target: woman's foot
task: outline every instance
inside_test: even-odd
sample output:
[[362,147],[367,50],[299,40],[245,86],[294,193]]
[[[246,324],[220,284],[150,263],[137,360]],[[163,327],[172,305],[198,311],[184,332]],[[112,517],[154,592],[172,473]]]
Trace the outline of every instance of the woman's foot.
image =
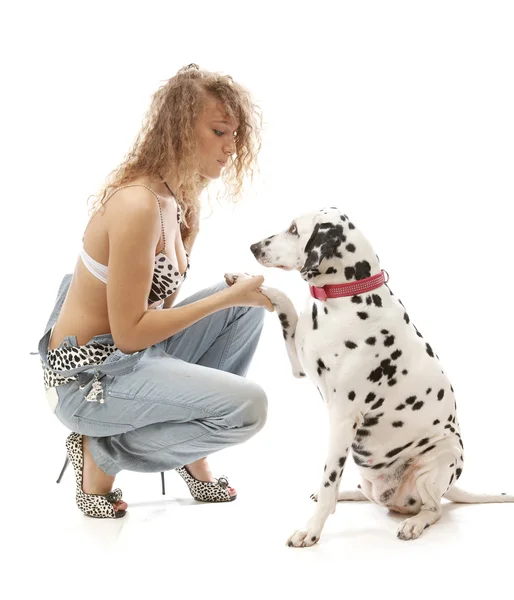
[[[104,495],[108,493],[112,490],[115,478],[114,476],[109,476],[98,467],[94,461],[89,449],[88,437],[82,435],[83,443],[83,454],[84,458],[83,475],[83,484],[82,488],[84,493],[89,494],[97,494]],[[114,504],[114,511],[122,510],[125,511],[128,507],[127,502],[121,501]]]
[[[212,474],[207,461],[207,458],[203,458],[185,466],[188,472],[196,479],[200,481],[209,482],[216,482],[217,480]],[[229,493],[232,497],[238,495],[235,489],[231,487],[227,487]]]

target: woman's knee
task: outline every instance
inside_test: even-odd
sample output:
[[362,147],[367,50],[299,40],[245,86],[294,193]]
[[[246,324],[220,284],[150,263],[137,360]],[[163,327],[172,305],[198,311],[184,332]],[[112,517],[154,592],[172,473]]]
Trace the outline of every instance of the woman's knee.
[[266,422],[268,409],[268,401],[267,396],[262,387],[255,383],[247,380],[247,387],[245,395],[243,410],[244,410],[243,419],[245,426],[250,426],[257,431],[261,429]]

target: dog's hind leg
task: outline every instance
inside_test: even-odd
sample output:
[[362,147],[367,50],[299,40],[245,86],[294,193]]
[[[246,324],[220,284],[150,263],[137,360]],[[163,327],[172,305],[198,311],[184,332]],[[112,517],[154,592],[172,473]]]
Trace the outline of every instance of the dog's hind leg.
[[[444,453],[426,464],[417,472],[415,482],[415,490],[410,486],[404,487],[400,496],[395,497],[395,502],[399,507],[400,512],[410,511],[418,513],[408,518],[401,523],[397,531],[397,537],[404,540],[409,540],[418,538],[424,530],[439,520],[442,513],[441,498],[446,492],[454,477],[454,464],[449,464],[448,454]],[[391,505],[391,510],[396,510]]]
[[289,546],[300,547],[312,546],[318,541],[326,520],[330,514],[335,511],[339,487],[349,449],[354,438],[355,433],[354,426],[356,420],[351,414],[342,414],[333,409],[329,415],[329,444],[328,455],[320,488],[318,492],[318,500],[314,513],[303,530],[296,530],[287,542]]
[[[343,491],[339,491],[337,497],[337,502],[350,501],[370,501],[360,490],[345,490]],[[310,498],[317,502],[318,498],[318,493],[313,493]]]

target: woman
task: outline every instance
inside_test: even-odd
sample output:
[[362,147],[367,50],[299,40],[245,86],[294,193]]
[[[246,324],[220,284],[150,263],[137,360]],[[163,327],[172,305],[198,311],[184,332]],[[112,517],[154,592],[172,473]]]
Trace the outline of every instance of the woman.
[[196,499],[215,502],[235,500],[236,493],[226,480],[212,477],[206,458],[212,452],[247,440],[261,429],[266,420],[267,398],[261,387],[244,378],[259,338],[265,309],[274,311],[270,301],[258,290],[264,279],[259,276],[227,286],[225,282],[200,292],[174,307],[174,300],[190,266],[190,254],[199,228],[200,194],[210,181],[222,176],[233,196],[241,193],[244,176],[251,172],[261,143],[257,111],[245,89],[226,76],[200,70],[195,64],[182,69],[156,92],[139,136],[123,163],[110,175],[98,198],[83,238],[83,246],[73,274],[63,278],[57,300],[39,347],[48,399],[59,420],[72,431],[65,444],[76,474],[78,507],[87,515],[102,518],[124,517],[127,506],[118,488],[111,492],[116,474],[123,469],[146,472],[177,469]]

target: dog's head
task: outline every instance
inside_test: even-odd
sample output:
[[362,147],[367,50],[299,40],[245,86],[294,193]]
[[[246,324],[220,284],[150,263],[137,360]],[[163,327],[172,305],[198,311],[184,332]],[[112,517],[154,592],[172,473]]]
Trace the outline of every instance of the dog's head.
[[271,236],[251,245],[250,249],[259,263],[264,266],[281,268],[285,270],[298,270],[303,279],[314,285],[322,285],[363,279],[370,276],[379,270],[378,258],[367,240],[346,216],[336,208],[332,207],[306,214],[294,219],[287,230]]

